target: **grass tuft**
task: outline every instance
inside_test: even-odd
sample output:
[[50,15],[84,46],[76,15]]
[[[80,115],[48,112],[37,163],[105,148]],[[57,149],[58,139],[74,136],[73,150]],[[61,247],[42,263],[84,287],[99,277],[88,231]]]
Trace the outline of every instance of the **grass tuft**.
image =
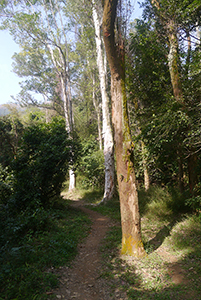
[[[91,222],[87,216],[82,212],[76,209],[70,207],[64,202],[61,206],[61,204],[56,208],[46,211],[49,220],[48,225],[45,230],[33,232],[31,230],[22,236],[18,236],[18,242],[10,240],[7,244],[1,245],[0,263],[1,267],[0,272],[0,300],[7,299],[25,299],[30,300],[35,299],[40,300],[50,299],[46,292],[47,292],[56,287],[58,283],[58,280],[51,270],[65,265],[69,265],[74,258],[77,252],[77,244],[87,235]],[[3,232],[1,232],[1,236],[3,236]]]
[[125,299],[136,300],[154,299],[159,300],[173,299],[184,300],[192,299],[200,300],[201,290],[200,281],[201,283],[201,228],[200,215],[194,215],[178,213],[179,207],[182,207],[183,199],[179,199],[180,203],[175,205],[176,197],[176,192],[174,193],[165,188],[155,186],[150,188],[149,192],[140,191],[139,196],[140,210],[142,218],[142,230],[143,240],[148,256],[140,260],[133,258],[120,255],[121,239],[121,232],[119,206],[118,201],[110,202],[103,206],[98,206],[93,208],[115,220],[115,224],[108,233],[104,241],[102,248],[104,266],[102,271],[107,280],[114,292],[115,298],[115,289],[128,293]]

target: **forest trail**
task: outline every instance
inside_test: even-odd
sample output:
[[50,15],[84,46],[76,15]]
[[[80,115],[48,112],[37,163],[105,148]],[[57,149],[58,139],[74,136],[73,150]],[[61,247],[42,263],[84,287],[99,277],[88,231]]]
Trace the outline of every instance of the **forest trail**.
[[110,219],[100,214],[85,207],[83,201],[77,200],[79,201],[72,201],[71,206],[76,207],[80,209],[86,213],[90,218],[92,222],[91,230],[89,235],[83,243],[79,245],[78,254],[73,263],[71,267],[62,267],[55,271],[59,278],[60,285],[58,289],[54,291],[57,299],[63,299],[67,300],[71,299],[82,300],[106,300],[119,299],[125,300],[125,297],[122,298],[120,294],[115,296],[115,298],[111,297],[108,285],[106,284],[106,280],[100,277],[101,271],[101,253],[100,248],[102,241],[106,235],[107,230],[113,225]]
[[[53,291],[53,294],[57,297],[54,299],[63,299],[68,300],[72,299],[79,300],[127,300],[128,298],[125,291],[120,290],[117,281],[116,286],[112,291],[108,283],[108,279],[101,278],[102,266],[102,256],[100,248],[108,230],[114,225],[114,222],[107,217],[100,214],[86,207],[84,202],[81,200],[73,200],[71,206],[81,209],[84,212],[90,217],[92,224],[90,232],[88,236],[78,247],[78,254],[70,267],[61,267],[53,271],[59,278],[59,288]],[[168,273],[171,279],[173,284],[189,284],[184,271],[178,263],[176,257],[170,254],[162,244],[156,251],[164,261],[170,264]],[[187,291],[185,299],[191,299],[191,297]],[[136,263],[131,260],[131,264]]]

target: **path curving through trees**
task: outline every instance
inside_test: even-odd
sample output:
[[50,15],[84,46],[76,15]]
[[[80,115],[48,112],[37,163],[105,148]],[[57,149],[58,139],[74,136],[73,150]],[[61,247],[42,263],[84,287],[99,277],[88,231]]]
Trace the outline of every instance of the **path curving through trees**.
[[86,300],[106,300],[115,299],[110,296],[110,291],[108,290],[108,286],[103,278],[100,277],[101,265],[101,253],[100,249],[101,243],[105,236],[107,231],[111,225],[110,219],[98,213],[87,208],[83,205],[82,201],[72,201],[72,206],[80,209],[89,215],[92,221],[92,225],[90,233],[86,239],[83,243],[79,245],[78,254],[71,267],[62,267],[58,270],[56,272],[59,277],[60,285],[58,289],[54,291],[57,299],[62,299],[69,300],[67,299]]

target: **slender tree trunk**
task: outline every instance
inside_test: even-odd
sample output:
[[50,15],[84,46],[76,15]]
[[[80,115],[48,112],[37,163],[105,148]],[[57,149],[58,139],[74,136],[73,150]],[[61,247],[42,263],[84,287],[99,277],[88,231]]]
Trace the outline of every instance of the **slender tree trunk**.
[[184,191],[184,178],[183,163],[182,154],[181,145],[179,144],[177,153],[178,159],[178,168],[179,170],[178,175],[179,179],[178,177],[179,181],[179,189],[182,194]]
[[92,77],[93,75],[93,93],[92,97],[93,99],[93,103],[97,116],[98,129],[99,143],[99,149],[102,150],[102,138],[101,121],[101,113],[99,105],[99,103],[97,103],[95,92],[95,78],[93,73]]
[[[72,106],[72,101],[71,86],[69,78],[68,77],[70,76],[67,76],[67,90],[68,102],[67,100],[68,106],[68,115],[70,127],[70,133],[72,136],[74,122]],[[75,189],[76,185],[76,176],[72,166],[69,171],[69,191],[71,191]],[[67,59],[68,73],[69,75],[69,70],[68,61]],[[73,165],[74,162],[72,160],[71,163]]]
[[71,191],[75,188],[76,184],[76,177],[74,172],[71,168],[69,171],[69,191]]
[[[178,67],[179,65],[178,60],[178,41],[176,31],[176,24],[171,20],[169,23],[169,36],[170,48],[168,60],[171,79],[173,90],[174,95],[177,101],[183,105],[184,108],[183,97],[183,93],[181,84],[180,80],[180,76]],[[197,182],[197,175],[196,171],[197,159],[196,153],[189,156],[188,161],[188,168],[189,186],[191,193]],[[190,56],[191,46],[190,35],[188,38],[188,58],[190,61]],[[192,153],[194,152],[192,148],[192,146],[190,150]],[[188,65],[187,68],[187,74],[185,75],[188,75]]]
[[[55,67],[60,80],[62,91],[62,96],[64,104],[64,112],[66,124],[66,131],[70,134],[72,134],[73,128],[73,120],[72,103],[71,86],[69,76],[70,72],[69,71],[69,61],[68,48],[67,37],[65,31],[61,11],[60,13],[59,4],[57,0],[55,2],[57,13],[58,13],[61,27],[63,36],[65,41],[64,45],[66,50],[63,52],[60,38],[57,36],[57,43],[55,44],[59,52],[59,56],[57,59],[50,45],[47,45],[50,52]],[[72,166],[69,171],[69,177],[70,181],[69,186],[69,191],[74,190],[76,181],[75,178],[75,174]],[[54,7],[52,0],[50,2],[51,14],[53,18],[55,27],[59,30],[58,21],[55,14]],[[45,13],[46,11],[47,18],[49,21],[46,4],[44,2]],[[51,33],[51,26],[48,21],[49,28]],[[73,164],[73,161],[70,163]]]
[[178,102],[183,103],[183,95],[180,77],[179,71],[178,66],[179,68],[178,46],[177,29],[177,27],[173,20],[170,20],[168,26],[168,30],[169,48],[168,61],[169,69],[171,80],[173,91],[175,98]]
[[[92,0],[93,6],[93,18],[95,30],[95,36],[97,55],[97,63],[99,74],[100,86],[102,101],[102,112],[103,122],[102,120],[103,127],[102,131],[104,143],[104,149],[105,171],[105,187],[104,194],[103,198],[101,202],[105,202],[113,197],[114,191],[115,172],[114,161],[114,148],[112,131],[110,117],[109,102],[109,98],[107,94],[106,87],[106,74],[104,64],[104,57],[102,48],[101,33],[101,26],[100,21],[98,15],[97,7],[94,0]],[[100,10],[99,13],[100,15]]]
[[200,46],[201,44],[201,29],[198,25],[198,20],[196,23],[197,26],[196,27],[197,43],[197,46]]
[[144,186],[146,191],[148,191],[148,190],[150,186],[150,181],[149,174],[148,170],[146,157],[145,154],[145,145],[143,141],[141,141],[141,145],[143,158],[143,162],[144,178]]
[[[163,14],[163,19],[166,20],[166,25],[164,25],[164,21],[162,21],[164,27],[167,31],[169,42],[169,50],[168,61],[169,69],[174,96],[178,103],[182,104],[183,110],[185,107],[183,93],[180,77],[179,70],[179,64],[178,41],[177,33],[178,29],[178,26],[174,19],[173,19],[167,14]],[[196,169],[197,159],[196,155],[193,154],[189,156],[188,161],[189,186],[190,190],[192,191],[194,187],[197,182],[197,178]],[[188,51],[186,65],[186,74],[188,77],[188,65],[190,60],[191,48],[191,42],[190,37],[187,31]],[[159,11],[160,7],[158,0],[152,0],[152,4],[156,6]],[[193,147],[191,146],[190,152],[193,153]],[[182,172],[182,165],[180,164],[180,172]]]
[[189,70],[190,61],[191,55],[191,40],[190,35],[188,30],[186,33],[188,44],[188,48],[187,52],[186,63],[185,72],[186,78],[188,78]]
[[188,163],[189,185],[190,192],[193,193],[193,190],[198,181],[196,169],[197,165],[197,155],[194,153],[192,153],[188,158]]
[[116,14],[117,4],[118,0],[104,0],[103,29],[104,41],[111,74],[111,86],[112,108],[112,119],[114,130],[115,149],[117,168],[117,175],[119,190],[121,214],[122,234],[122,248],[121,253],[137,257],[141,257],[146,254],[143,245],[141,235],[141,225],[138,201],[138,195],[136,185],[136,181],[133,163],[133,157],[132,144],[129,126],[127,110],[127,101],[125,91],[125,76],[124,67],[121,66],[125,63],[120,58],[115,45],[114,30],[114,25]]

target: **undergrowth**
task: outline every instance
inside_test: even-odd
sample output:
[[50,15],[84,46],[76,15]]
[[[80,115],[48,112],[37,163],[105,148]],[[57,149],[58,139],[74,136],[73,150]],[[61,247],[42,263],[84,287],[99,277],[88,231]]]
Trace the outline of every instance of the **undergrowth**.
[[201,290],[200,284],[201,280],[201,218],[199,214],[195,215],[186,212],[184,204],[185,200],[180,198],[176,204],[176,192],[170,191],[168,189],[155,186],[151,188],[148,192],[142,191],[139,192],[139,201],[141,217],[142,233],[144,246],[148,256],[140,260],[133,258],[120,255],[121,241],[121,233],[119,204],[117,199],[113,200],[102,206],[97,206],[93,208],[115,220],[115,224],[108,233],[104,241],[102,248],[104,266],[102,272],[102,276],[107,279],[113,289],[115,298],[116,292],[120,290],[127,293],[127,299],[134,300],[151,299],[164,300],[169,299],[182,300],[191,299],[200,300]]
[[[82,212],[70,207],[65,202],[61,205],[50,209],[45,212],[48,218],[48,222],[43,230],[36,231],[30,230],[26,232],[18,232],[16,227],[16,233],[17,237],[6,241],[5,232],[0,231],[2,243],[1,243],[0,266],[0,300],[8,299],[17,300],[17,299],[38,300],[50,299],[50,294],[48,297],[48,291],[56,287],[58,283],[56,276],[50,270],[65,265],[69,265],[74,258],[77,252],[77,245],[80,240],[86,236],[90,226],[90,222],[87,216]],[[14,230],[14,227],[9,230]]]

